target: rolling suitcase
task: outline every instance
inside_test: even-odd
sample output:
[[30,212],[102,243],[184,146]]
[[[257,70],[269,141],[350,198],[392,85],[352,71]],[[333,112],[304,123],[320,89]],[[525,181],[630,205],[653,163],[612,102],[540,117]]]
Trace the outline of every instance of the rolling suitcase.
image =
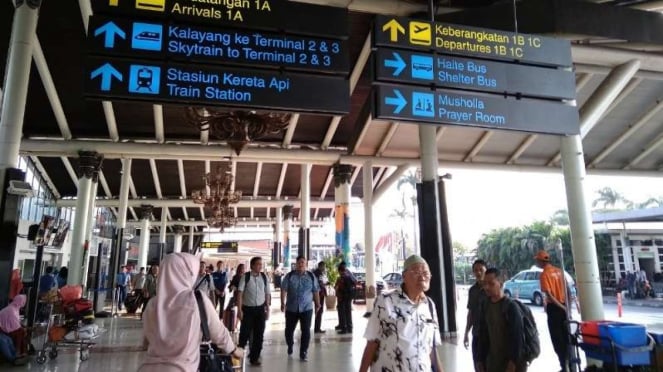
[[237,320],[237,314],[236,307],[234,306],[224,310],[223,314],[223,318],[222,320],[224,325],[231,333],[235,332],[236,328]]

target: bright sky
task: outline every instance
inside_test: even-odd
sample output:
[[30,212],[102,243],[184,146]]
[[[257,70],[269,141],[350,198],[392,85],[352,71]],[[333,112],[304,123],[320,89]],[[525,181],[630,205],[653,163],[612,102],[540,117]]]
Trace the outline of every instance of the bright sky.
[[[482,234],[495,228],[525,225],[537,220],[548,220],[556,210],[566,209],[566,197],[562,174],[554,174],[489,171],[456,170],[452,174],[452,180],[445,181],[449,208],[449,217],[452,237],[453,241],[459,241],[471,248],[475,247]],[[651,197],[663,197],[663,178],[588,176],[585,183],[587,200],[590,205],[598,197],[597,190],[607,186],[612,188],[630,200],[641,203]],[[388,217],[394,209],[400,206],[401,200],[400,194],[395,185],[378,203],[374,209],[375,241],[391,229],[398,230],[399,220]],[[353,205],[351,212],[351,243],[363,242],[363,206],[358,203]],[[407,233],[411,233],[414,225],[410,222],[403,228]]]

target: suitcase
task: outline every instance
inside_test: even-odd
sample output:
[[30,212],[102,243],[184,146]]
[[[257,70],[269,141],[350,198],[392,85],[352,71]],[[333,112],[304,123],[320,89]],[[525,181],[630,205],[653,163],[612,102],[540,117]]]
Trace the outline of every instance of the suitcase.
[[229,330],[230,333],[235,332],[236,328],[237,320],[237,314],[236,307],[234,307],[224,310],[223,315],[223,323],[225,327]]

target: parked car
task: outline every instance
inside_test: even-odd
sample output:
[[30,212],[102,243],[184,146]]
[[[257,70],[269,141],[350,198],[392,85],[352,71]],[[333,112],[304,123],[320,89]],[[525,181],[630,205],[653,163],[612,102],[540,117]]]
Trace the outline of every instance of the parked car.
[[[355,272],[352,274],[356,277],[357,283],[355,289],[355,294],[354,301],[366,301],[366,274],[363,272]],[[375,276],[377,293],[380,293],[387,288],[385,283],[383,279],[376,272]]]
[[389,289],[394,289],[398,288],[402,285],[403,281],[402,273],[394,272],[385,275],[383,278],[386,283],[386,287]]
[[[537,267],[532,267],[531,269],[522,271],[520,272],[504,283],[504,292],[507,297],[515,297],[522,299],[530,300],[535,305],[542,306],[544,302],[544,295],[541,290],[540,285],[540,276],[543,270]],[[572,277],[569,273],[565,273],[566,279],[568,284],[571,289],[571,296],[575,298],[576,292],[575,287],[575,283]]]

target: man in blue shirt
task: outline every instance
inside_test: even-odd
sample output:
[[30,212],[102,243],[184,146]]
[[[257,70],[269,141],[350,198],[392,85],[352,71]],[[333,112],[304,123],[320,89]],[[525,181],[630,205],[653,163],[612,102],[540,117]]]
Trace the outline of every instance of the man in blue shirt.
[[319,298],[319,284],[312,272],[306,270],[306,259],[302,256],[298,256],[296,262],[296,270],[289,273],[285,276],[281,284],[281,311],[285,311],[286,324],[285,329],[285,335],[289,356],[293,354],[294,332],[298,322],[300,322],[301,333],[300,352],[300,359],[307,362],[307,352],[310,340],[311,323],[313,311],[313,303],[315,303],[316,312],[321,306]]
[[225,269],[222,261],[217,261],[217,270],[211,274],[213,282],[215,289],[215,306],[218,306],[220,303],[220,315],[222,315],[224,310],[225,296],[225,290],[227,283],[227,273]]
[[129,272],[128,274],[127,269],[125,266],[121,266],[120,271],[117,276],[116,281],[117,279],[118,299],[118,310],[122,310],[124,302],[127,296],[127,287],[129,287],[131,278]]
[[52,266],[48,266],[45,270],[45,274],[41,276],[39,284],[39,296],[45,295],[47,293],[52,289],[57,287],[57,282],[55,277],[53,273],[54,268]]

